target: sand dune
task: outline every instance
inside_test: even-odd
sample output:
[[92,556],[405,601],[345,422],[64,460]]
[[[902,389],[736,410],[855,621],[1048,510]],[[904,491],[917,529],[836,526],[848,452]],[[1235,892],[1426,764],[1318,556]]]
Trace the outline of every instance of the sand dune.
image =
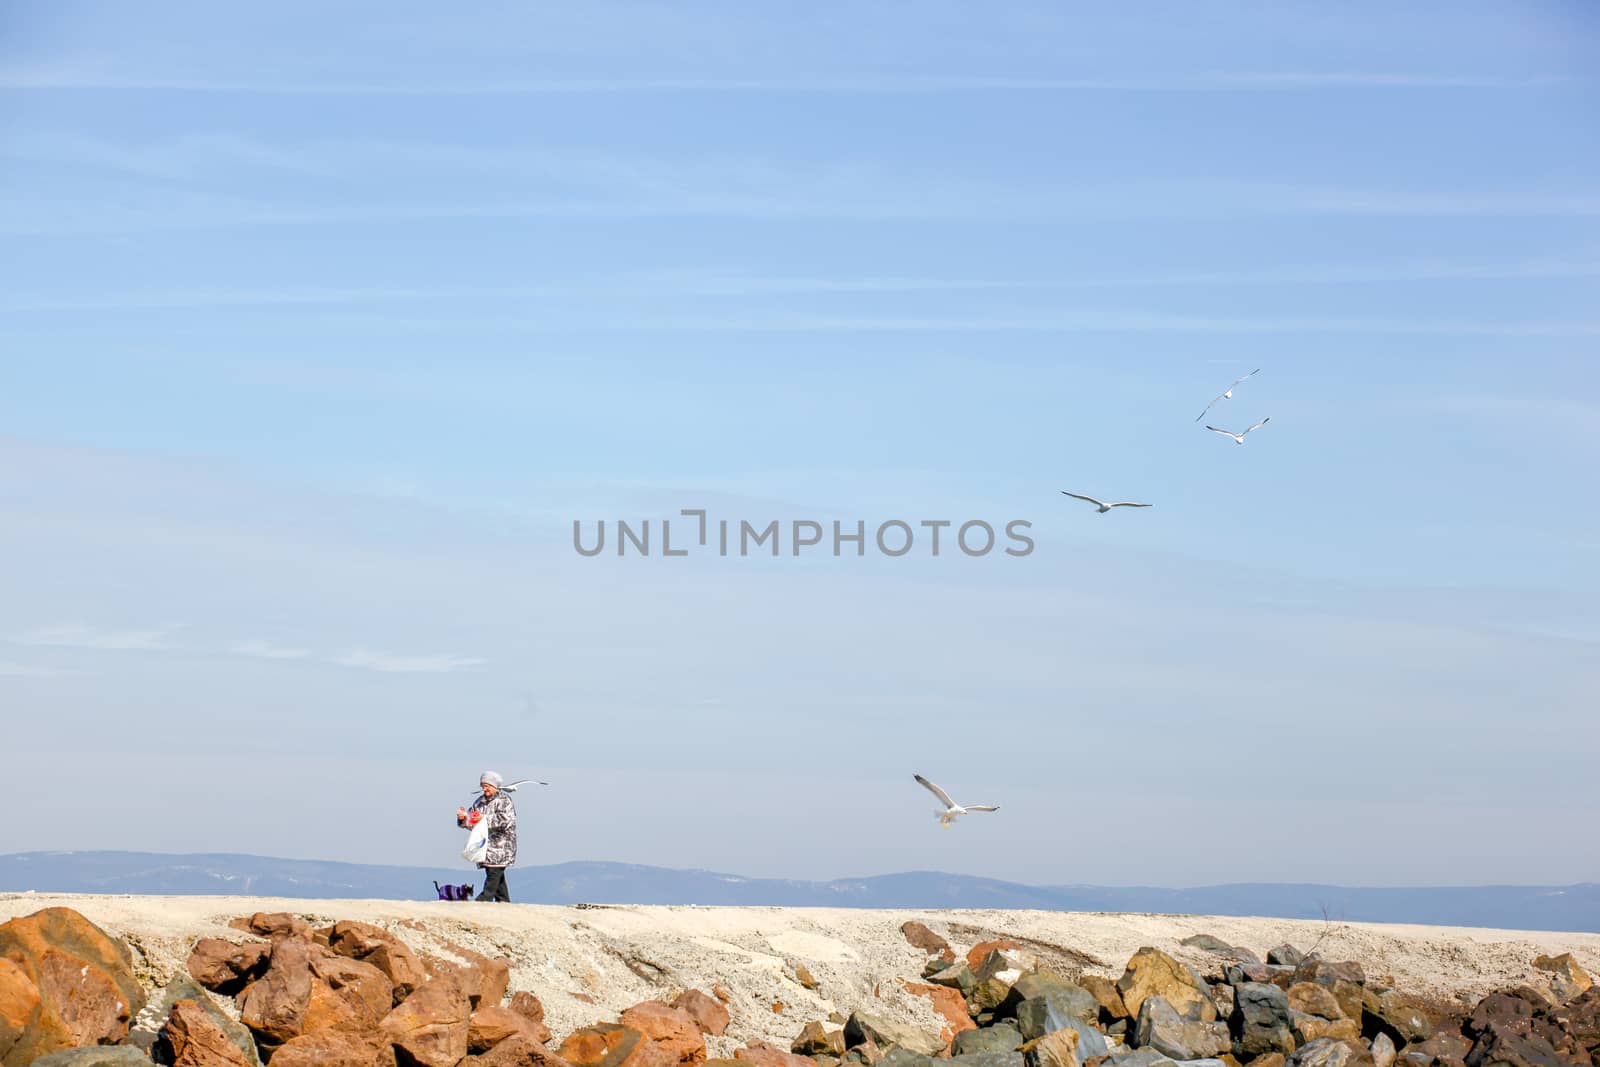
[[[1587,970],[1600,974],[1600,935],[1251,918],[981,910],[916,911],[835,909],[500,905],[362,900],[315,901],[242,897],[160,897],[0,894],[0,921],[51,906],[72,907],[134,945],[142,978],[158,984],[182,967],[193,942],[201,936],[243,937],[225,925],[230,918],[258,911],[288,911],[318,923],[351,917],[393,929],[416,948],[427,949],[448,940],[487,954],[505,954],[513,960],[512,989],[530,989],[543,1000],[557,1035],[590,1022],[613,1019],[620,1010],[643,999],[721,983],[731,995],[732,1028],[719,1042],[731,1048],[756,1038],[787,1044],[806,1021],[867,1005],[938,1029],[925,999],[904,995],[895,979],[918,977],[924,956],[905,941],[898,928],[908,919],[921,920],[962,949],[977,941],[1002,936],[1028,940],[1061,971],[1119,975],[1127,959],[1142,945],[1158,947],[1204,970],[1216,958],[1177,943],[1191,934],[1207,933],[1260,952],[1286,941],[1304,949],[1319,941],[1325,957],[1360,961],[1370,976],[1388,976],[1403,990],[1439,995],[1478,994],[1529,978],[1534,955],[1570,951]],[[795,978],[795,964],[803,964],[817,980],[816,990],[805,989]]]

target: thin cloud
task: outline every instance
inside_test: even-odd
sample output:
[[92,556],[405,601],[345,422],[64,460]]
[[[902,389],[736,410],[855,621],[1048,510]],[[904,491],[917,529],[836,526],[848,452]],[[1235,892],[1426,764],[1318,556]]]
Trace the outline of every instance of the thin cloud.
[[342,666],[386,673],[449,673],[472,668],[486,663],[486,659],[451,655],[404,656],[366,650],[355,650],[330,658],[329,662]]
[[165,627],[156,629],[115,631],[98,629],[79,623],[66,623],[36,628],[12,639],[14,643],[27,646],[71,648],[89,650],[147,651],[167,651],[179,647],[166,639],[177,627]]
[[304,659],[311,655],[310,650],[280,646],[261,640],[248,640],[234,643],[229,650],[236,655],[273,660],[293,660]]
[[0,661],[0,677],[38,678],[38,679],[59,677],[66,673],[55,668],[19,663],[11,661]]

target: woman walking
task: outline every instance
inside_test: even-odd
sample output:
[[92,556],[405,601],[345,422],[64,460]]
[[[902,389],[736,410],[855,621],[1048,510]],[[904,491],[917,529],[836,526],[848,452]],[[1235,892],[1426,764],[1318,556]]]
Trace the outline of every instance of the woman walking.
[[458,809],[457,824],[464,828],[475,827],[481,821],[487,820],[488,842],[485,856],[477,865],[486,871],[484,886],[479,896],[480,901],[511,902],[504,875],[506,869],[515,863],[517,847],[516,812],[511,795],[502,789],[503,778],[495,771],[485,771],[480,777],[481,795],[475,799],[469,808]]

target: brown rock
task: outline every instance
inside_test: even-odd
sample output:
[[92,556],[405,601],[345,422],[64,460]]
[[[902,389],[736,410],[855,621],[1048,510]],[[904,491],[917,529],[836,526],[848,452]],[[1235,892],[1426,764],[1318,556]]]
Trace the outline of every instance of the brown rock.
[[1292,1032],[1298,1044],[1304,1045],[1320,1038],[1327,1038],[1349,1042],[1359,1040],[1362,1035],[1360,1025],[1353,1020],[1342,1018],[1332,1020],[1319,1016],[1292,1010],[1290,1018]]
[[[543,1024],[545,1019],[545,1010],[541,1001],[533,993],[526,991],[517,991],[511,998],[508,1004],[509,1008],[536,1023]],[[548,1041],[548,1037],[540,1040]]]
[[312,936],[309,924],[285,912],[269,913],[257,912],[247,918],[234,919],[229,925],[234,928],[276,941],[289,938],[310,941]]
[[307,1032],[304,1023],[311,996],[312,979],[309,943],[285,938],[273,951],[269,966],[262,978],[246,987],[238,998],[240,1021],[254,1033],[259,1043],[269,1049]]
[[948,963],[953,963],[956,957],[948,941],[925,925],[916,921],[907,921],[901,925],[901,932],[911,945],[929,954],[938,956]]
[[460,987],[467,996],[474,1010],[485,1005],[499,1005],[503,999],[509,984],[510,961],[504,957],[490,958],[448,942],[448,950],[459,959],[449,960],[430,956],[423,959],[424,966],[430,977],[447,977]]
[[913,995],[927,997],[931,1002],[935,1013],[945,1020],[946,1025],[941,1029],[940,1038],[946,1043],[952,1041],[957,1033],[977,1028],[967,1009],[966,1001],[958,990],[942,986],[903,982],[904,988]]
[[116,1043],[127,1036],[131,1019],[146,1004],[145,996],[133,975],[129,948],[70,908],[50,908],[0,924],[0,959],[11,961],[15,968],[6,971],[4,1019],[0,1026],[1,1040],[9,1040],[11,1047],[2,1063],[25,1063],[52,1051],[75,1046]]
[[781,1001],[774,1001],[771,1006],[772,1013],[781,1014],[786,1009],[787,1005]]
[[1255,1057],[1249,1060],[1248,1067],[1284,1067],[1286,1059],[1282,1053],[1270,1052]]
[[998,950],[1017,950],[1025,948],[1020,942],[1008,939],[1000,939],[977,943],[968,951],[966,958],[969,968],[976,972],[990,952]]
[[729,1012],[719,1000],[700,991],[691,989],[680,993],[673,1002],[673,1006],[686,1012],[693,1018],[702,1033],[714,1036],[720,1036],[725,1033],[731,1019]]
[[574,991],[569,994],[572,998],[581,1002],[593,1005],[597,1003],[594,997],[586,993]]
[[217,938],[206,938],[197,942],[189,957],[187,965],[189,972],[201,986],[213,992],[233,996],[264,973],[268,965],[271,947],[269,943],[260,941],[236,943]]
[[635,1005],[622,1013],[619,1020],[622,1025],[637,1030],[647,1038],[672,1053],[676,1061],[683,1064],[698,1064],[707,1058],[705,1039],[696,1021],[688,1012],[659,1001],[651,1000]]
[[1072,1028],[1053,1031],[1023,1045],[1021,1049],[1027,1067],[1079,1067],[1077,1051],[1080,1034]]
[[737,1050],[734,1055],[736,1060],[753,1067],[817,1067],[811,1059],[791,1053],[761,1042],[755,1042],[745,1048]]
[[1092,995],[1100,1006],[1100,1015],[1103,1020],[1110,1021],[1132,1018],[1113,980],[1101,976],[1083,975],[1078,980],[1078,984]]
[[818,988],[819,983],[807,966],[801,963],[796,963],[793,968],[796,981],[804,988],[808,990],[814,990]]
[[1203,985],[1193,972],[1167,954],[1151,947],[1143,947],[1129,961],[1124,974],[1115,984],[1131,1017],[1136,1017],[1145,999],[1151,996],[1161,995],[1180,1015],[1195,1018],[1203,1022],[1216,1021],[1216,1010]]
[[1347,1016],[1330,990],[1326,987],[1313,982],[1297,982],[1287,990],[1288,1003],[1291,1009],[1328,1020],[1345,1019]]
[[520,1035],[539,1045],[545,1045],[552,1037],[548,1027],[509,1007],[495,1006],[485,1006],[472,1014],[469,1021],[468,1044],[470,1051],[477,1053],[486,1052],[510,1037]]
[[173,1006],[168,1019],[160,1032],[159,1039],[163,1061],[177,1067],[253,1067],[249,1058],[229,1038],[198,1003],[192,1000],[179,1000]]
[[346,1031],[324,1030],[294,1038],[277,1048],[271,1059],[272,1067],[395,1067],[393,1048],[376,1035]]
[[843,1032],[839,1030],[827,1030],[821,1022],[813,1021],[807,1023],[791,1045],[791,1052],[797,1055],[810,1057],[823,1056],[842,1058],[846,1050]]
[[567,1063],[542,1044],[520,1034],[511,1036],[484,1053],[467,1057],[462,1067],[568,1067]]
[[456,983],[446,978],[435,978],[416,990],[383,1018],[379,1026],[380,1031],[396,1049],[396,1059],[410,1067],[455,1067],[468,1053],[469,1018],[471,1011],[468,997]]
[[558,1055],[574,1067],[675,1067],[678,1061],[670,1052],[632,1028],[621,1025],[601,1023],[575,1031],[567,1037],[558,1050]]
[[392,984],[395,1004],[427,981],[428,973],[418,956],[396,936],[373,925],[341,919],[333,925],[328,942],[330,949],[337,954],[369,964],[381,970]]
[[1569,952],[1554,957],[1543,955],[1536,957],[1532,962],[1535,968],[1550,975],[1553,990],[1562,1002],[1576,998],[1593,987],[1594,981]]
[[[364,1030],[375,1028],[377,1024],[394,1006],[393,986],[387,976],[378,968],[368,963],[339,956],[321,956],[313,954],[310,963],[313,975],[324,983],[352,1008],[356,1027]],[[307,1029],[314,1030],[327,1028],[311,1024]]]

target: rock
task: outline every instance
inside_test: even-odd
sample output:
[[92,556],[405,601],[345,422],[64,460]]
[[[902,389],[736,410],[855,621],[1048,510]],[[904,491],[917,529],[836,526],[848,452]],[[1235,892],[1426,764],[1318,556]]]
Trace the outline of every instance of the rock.
[[393,986],[394,1003],[398,1003],[426,982],[428,974],[422,962],[413,951],[395,936],[374,925],[342,919],[332,926],[327,945],[335,954],[360,961],[375,967],[387,977]]
[[842,1030],[827,1030],[821,1022],[813,1021],[807,1023],[791,1045],[791,1052],[797,1055],[814,1057],[824,1055],[842,1058],[847,1050]]
[[1019,1051],[1009,1052],[987,1051],[958,1056],[953,1056],[947,1060],[936,1060],[937,1065],[953,1067],[1026,1067],[1025,1056]]
[[151,1062],[148,1056],[138,1048],[123,1046],[96,1046],[58,1051],[32,1061],[32,1067],[149,1067]]
[[925,1055],[936,1055],[945,1049],[946,1043],[938,1038],[922,1033],[913,1026],[876,1014],[857,1011],[850,1015],[844,1027],[845,1045],[850,1048],[869,1042],[880,1048],[886,1048],[892,1045]]
[[1290,1010],[1286,993],[1276,985],[1248,982],[1235,986],[1235,1010],[1229,1021],[1233,1042],[1233,1054],[1237,1057],[1252,1057],[1272,1052],[1287,1054],[1294,1052],[1297,1046],[1290,1025]]
[[289,936],[275,942],[267,971],[261,979],[246,987],[238,999],[240,1021],[249,1028],[266,1054],[295,1037],[325,1029],[357,1030],[374,1028],[382,1017],[382,991],[387,988],[385,978],[374,968],[327,955],[325,950],[309,940]]
[[1137,1047],[1150,1047],[1176,1060],[1188,1060],[1212,1056],[1231,1048],[1232,1040],[1225,1023],[1201,1022],[1181,1016],[1162,996],[1147,996],[1142,1003],[1132,1043]]
[[935,1057],[913,1052],[903,1048],[895,1047],[888,1050],[879,1062],[879,1067],[935,1067]]
[[1600,988],[1592,988],[1567,1003],[1548,1012],[1549,1021],[1569,1035],[1575,1046],[1587,1050],[1593,1062],[1600,1066]]
[[645,1001],[624,1011],[619,1020],[622,1025],[634,1029],[672,1054],[676,1062],[684,1064],[697,1064],[707,1058],[706,1042],[700,1028],[693,1017],[686,1012],[660,1001]]
[[1325,1018],[1296,1011],[1291,1008],[1290,1015],[1290,1024],[1297,1046],[1322,1038],[1350,1041],[1359,1041],[1362,1036],[1361,1027],[1353,1020],[1342,1018],[1331,1020]]
[[754,1042],[745,1048],[737,1050],[734,1055],[736,1060],[751,1067],[816,1067],[813,1061],[805,1057],[798,1056],[761,1042]]
[[1361,1067],[1370,1067],[1372,1062],[1370,1054],[1359,1045],[1328,1039],[1320,1039],[1297,1050],[1289,1062],[1296,1067]]
[[[135,1027],[149,1034],[153,1054],[166,1056],[155,1049],[162,1042],[158,1034],[169,1022],[175,1005],[182,1001],[190,1002],[202,1010],[240,1052],[252,1067],[262,1067],[254,1038],[249,1029],[233,1018],[220,1007],[192,977],[180,974],[152,997],[135,1021]],[[156,1062],[171,1062],[159,1058]]]
[[1083,975],[1078,979],[1078,984],[1092,995],[1098,1004],[1100,1021],[1107,1022],[1118,1019],[1127,1019],[1131,1017],[1113,980],[1101,976]]
[[1387,1034],[1380,1033],[1371,1040],[1370,1050],[1374,1061],[1374,1067],[1393,1067],[1397,1053],[1395,1045]]
[[1305,956],[1300,950],[1289,944],[1282,944],[1268,951],[1267,958],[1267,964],[1286,965],[1293,967],[1297,967],[1305,960]]
[[947,1044],[959,1033],[976,1027],[968,1012],[965,1000],[958,990],[936,985],[902,982],[908,994],[929,998],[934,1011],[946,1022],[940,1032],[940,1039]]
[[259,1060],[253,1055],[248,1057],[214,1021],[209,1013],[194,1000],[179,1000],[173,1005],[167,1022],[160,1032],[154,1052],[155,1062],[180,1067],[259,1067]]
[[911,945],[931,955],[937,955],[947,963],[955,962],[955,956],[948,941],[920,922],[908,921],[901,925],[901,933]]
[[[545,1020],[545,1010],[541,1001],[533,993],[526,991],[517,991],[509,1000],[507,1007],[535,1023],[543,1024]],[[689,991],[680,995],[680,1001],[696,991]],[[695,994],[703,998],[705,994]],[[675,1002],[675,1006],[684,1006]]]
[[981,1052],[1010,1052],[1018,1050],[1026,1042],[1020,1031],[1013,1023],[1003,1022],[993,1026],[964,1032],[957,1035],[952,1043],[952,1056],[966,1056]]
[[1206,994],[1204,985],[1192,971],[1165,953],[1146,946],[1140,949],[1129,962],[1124,974],[1115,985],[1130,1016],[1137,1017],[1144,1000],[1151,996],[1160,995],[1181,1015],[1207,1022],[1216,1020],[1215,1006]]
[[816,990],[820,983],[805,964],[796,962],[793,966],[793,972],[796,982],[807,990]]
[[1006,939],[999,939],[980,942],[971,947],[966,955],[966,962],[969,968],[976,972],[990,952],[1001,950],[1019,950],[1025,948],[1022,943],[1014,940]]
[[1011,998],[1013,986],[1024,974],[1037,969],[1038,961],[1033,955],[1019,948],[1003,948],[990,951],[972,973],[976,983],[968,998],[976,1010],[973,1014],[998,1009]]
[[0,1006],[0,1042],[11,1045],[0,1064],[26,1064],[45,1054],[74,1047],[116,1043],[127,1036],[131,1020],[145,1004],[145,997],[133,974],[129,948],[71,908],[49,908],[0,924],[0,958],[12,962],[0,992],[9,1003]]
[[[372,1030],[394,1005],[393,984],[378,967],[359,960],[313,952],[310,959],[312,974],[339,995],[340,999],[351,1007],[355,1015],[354,1026],[359,1029]],[[310,1029],[320,1029],[324,1027],[312,1025]]]
[[470,1016],[468,1030],[468,1047],[471,1052],[478,1053],[486,1052],[510,1037],[520,1035],[537,1044],[544,1045],[551,1039],[551,1031],[541,1022],[536,1022],[525,1015],[508,1007],[495,1005],[480,1008]]
[[259,978],[267,969],[271,944],[262,941],[235,943],[217,938],[206,938],[198,941],[191,952],[187,965],[188,971],[201,986],[210,991],[233,997],[249,983]]
[[969,995],[977,984],[977,980],[971,969],[963,961],[945,966],[924,975],[930,983],[956,989],[960,991],[964,997]]
[[[671,1053],[631,1028],[615,1024],[601,1023],[572,1032],[557,1050],[559,1056],[575,1067],[674,1067],[678,1061]],[[772,1063],[769,1067],[785,1067]]]
[[1552,990],[1561,1002],[1569,1001],[1593,988],[1593,981],[1586,971],[1579,965],[1570,952],[1553,957],[1544,954],[1537,957],[1531,962],[1536,969],[1551,975]]
[[1257,1057],[1250,1061],[1249,1067],[1285,1067],[1286,1059],[1282,1053],[1268,1053]]
[[1287,989],[1287,1001],[1292,1010],[1330,1020],[1343,1019],[1348,1017],[1330,990],[1325,986],[1312,982],[1297,982]]
[[[565,1061],[542,1044],[532,1040],[523,1035],[514,1035],[495,1045],[490,1051],[477,1055],[469,1056],[463,1063],[463,1067],[568,1067]],[[726,1064],[734,1061],[717,1061]]]
[[413,1063],[422,1067],[455,1067],[468,1053],[469,1020],[471,1011],[469,998],[461,987],[447,978],[436,978],[427,982],[390,1011],[380,1022],[379,1030],[395,1049],[398,1060],[409,1067]]
[[452,960],[430,956],[423,959],[423,966],[430,978],[442,977],[449,978],[465,993],[473,1010],[485,1005],[500,1005],[509,985],[510,961],[503,957],[491,958],[452,943],[446,943],[450,953],[458,959]]
[[1181,940],[1180,945],[1198,949],[1233,960],[1255,963],[1261,963],[1260,959],[1251,949],[1232,945],[1209,934],[1196,934]]
[[1425,1040],[1438,1029],[1431,1015],[1406,996],[1393,991],[1387,991],[1380,994],[1368,993],[1363,999],[1363,1011],[1358,1017],[1368,1033],[1387,1032],[1397,1046]]
[[731,1020],[729,1012],[720,1001],[700,991],[691,989],[679,994],[672,1003],[674,1007],[684,1011],[693,1019],[702,1033],[714,1036],[724,1035]]
[[1048,1033],[1024,1045],[1022,1049],[1027,1067],[1080,1067],[1078,1052],[1079,1033],[1075,1030],[1067,1029]]
[[[1101,1061],[1107,1067],[1168,1067],[1177,1062],[1153,1049],[1134,1049],[1124,1046],[1118,1046],[1112,1050],[1112,1055]],[[1085,1067],[1090,1067],[1086,1062]]]
[[276,941],[290,939],[310,941],[312,936],[309,924],[285,912],[269,913],[258,912],[247,918],[234,919],[229,925],[237,929]]
[[277,1048],[271,1058],[272,1067],[393,1067],[395,1061],[392,1047],[377,1035],[348,1031],[322,1030],[293,1038]]
[[1365,976],[1359,964],[1352,962],[1331,962],[1312,957],[1305,960],[1294,970],[1290,985],[1302,982],[1313,982],[1330,989],[1345,1016],[1357,1020],[1362,1019],[1362,1010]]
[[1048,970],[1039,970],[1024,974],[1014,982],[1007,1000],[1001,1006],[1002,1013],[1015,1016],[1023,1001],[1031,999],[1050,999],[1059,1014],[1093,1022],[1098,1019],[1100,1006],[1094,995],[1082,986],[1072,982]]

